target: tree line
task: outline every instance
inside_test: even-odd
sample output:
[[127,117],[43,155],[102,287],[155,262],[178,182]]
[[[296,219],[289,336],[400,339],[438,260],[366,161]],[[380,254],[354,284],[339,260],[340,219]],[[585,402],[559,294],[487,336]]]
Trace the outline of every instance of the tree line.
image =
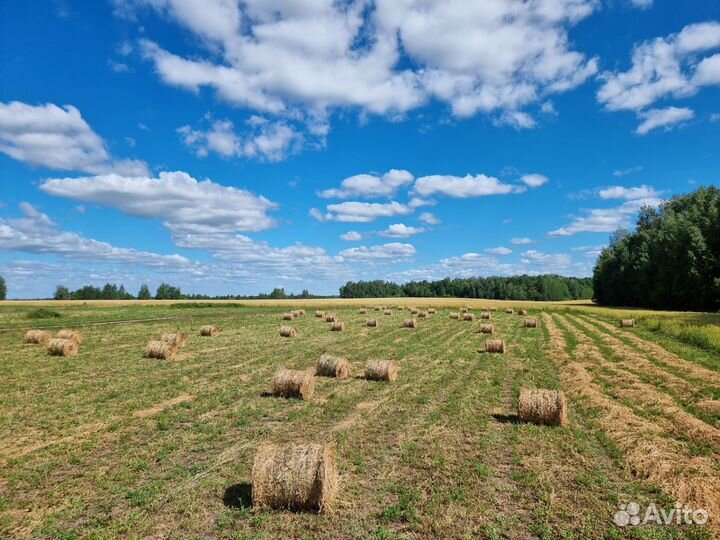
[[[73,291],[62,285],[57,285],[53,298],[57,300],[127,300],[131,299],[146,300],[154,299],[159,300],[213,300],[268,299],[293,299],[320,298],[311,294],[306,288],[300,294],[286,293],[284,288],[276,288],[270,293],[263,293],[253,296],[229,295],[212,296],[201,294],[183,294],[180,288],[166,283],[161,283],[153,296],[147,284],[141,286],[136,296],[128,292],[123,285],[106,283],[103,287],[87,285]],[[3,292],[4,282],[0,276],[0,293]]]
[[348,282],[340,288],[340,297],[345,298],[432,297],[484,298],[485,299],[555,301],[585,299],[593,298],[592,279],[569,277],[549,274],[534,276],[525,275],[506,277],[445,278],[437,281],[413,281],[403,284],[398,284],[384,280]]
[[60,285],[57,286],[53,297],[56,300],[126,300],[130,299],[147,300],[153,299],[166,300],[173,300],[187,298],[182,293],[180,287],[175,287],[166,283],[162,283],[157,289],[153,297],[147,284],[141,286],[136,296],[128,292],[122,284],[120,285],[106,283],[102,288],[90,285],[86,285],[74,291],[69,290],[66,286]]
[[720,190],[715,187],[703,187],[689,194],[674,197],[660,205],[657,209],[647,207],[640,210],[635,231],[618,230],[611,239],[609,246],[602,251],[595,266],[593,276],[594,296],[598,303],[605,305],[645,307],[659,309],[717,311],[720,307]]

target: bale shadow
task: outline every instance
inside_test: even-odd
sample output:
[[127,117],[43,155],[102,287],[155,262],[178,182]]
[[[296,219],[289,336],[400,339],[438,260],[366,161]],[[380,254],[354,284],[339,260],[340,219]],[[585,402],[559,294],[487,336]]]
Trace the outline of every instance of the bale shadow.
[[226,507],[235,508],[248,508],[252,507],[252,485],[246,482],[242,483],[234,484],[226,488],[223,497],[223,503]]
[[496,413],[492,414],[493,418],[500,423],[507,424],[519,424],[520,422],[518,415],[513,413],[507,414]]
[[274,397],[274,396],[273,392],[269,391],[265,391],[260,394],[260,397],[266,398],[270,397]]

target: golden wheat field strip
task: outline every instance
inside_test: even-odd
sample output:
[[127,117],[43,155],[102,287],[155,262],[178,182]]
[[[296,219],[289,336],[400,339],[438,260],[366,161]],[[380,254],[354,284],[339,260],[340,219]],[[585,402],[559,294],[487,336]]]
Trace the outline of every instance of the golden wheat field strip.
[[[291,320],[299,335],[286,339],[277,334],[288,305],[187,307],[189,318],[145,320],[113,326],[86,326],[77,357],[49,357],[41,346],[23,344],[21,332],[0,333],[0,419],[0,538],[370,538],[621,538],[623,533],[612,521],[620,500],[649,504],[660,497],[682,497],[712,509],[719,479],[713,415],[696,416],[694,404],[712,393],[712,381],[678,373],[675,366],[697,364],[680,357],[658,363],[644,348],[618,336],[601,316],[527,305],[539,328],[525,328],[520,315],[492,311],[493,337],[506,341],[505,354],[486,353],[480,322],[450,319],[449,312],[468,302],[444,305],[415,328],[402,328],[409,311],[395,309],[371,328],[357,307],[382,304],[375,300],[331,305],[307,304],[308,314]],[[330,514],[253,509],[251,502],[253,457],[262,443],[333,443],[339,472],[337,496]],[[278,369],[313,370],[322,354],[346,357],[351,367],[348,378],[314,377],[314,394],[308,400],[277,398],[270,394],[273,375]],[[520,423],[516,415],[520,388],[561,389],[569,396],[569,424],[556,427]],[[171,361],[144,358],[145,344],[167,332],[187,332],[188,340]],[[166,317],[173,306],[126,307],[94,305],[72,317],[105,318],[104,308],[129,319],[138,313]],[[399,374],[394,382],[365,380],[365,363],[377,359],[395,362]],[[346,330],[336,333],[310,310],[319,305],[337,314]],[[215,323],[222,330],[213,337],[200,337],[199,327]],[[694,527],[693,538],[712,538],[712,528]],[[670,527],[670,538],[683,538],[688,529]],[[646,534],[665,535],[666,530],[651,525]],[[5,318],[20,325],[22,310]],[[407,302],[425,308],[431,302]]]

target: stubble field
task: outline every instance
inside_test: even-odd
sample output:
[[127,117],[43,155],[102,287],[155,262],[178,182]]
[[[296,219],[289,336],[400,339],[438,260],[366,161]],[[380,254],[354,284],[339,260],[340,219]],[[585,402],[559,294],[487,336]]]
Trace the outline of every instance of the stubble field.
[[[0,538],[120,539],[364,538],[714,538],[720,514],[720,358],[717,352],[644,327],[619,329],[615,313],[581,306],[404,299],[401,305],[438,306],[438,312],[411,329],[400,327],[410,312],[398,309],[398,300],[335,303],[328,309],[347,325],[344,332],[330,332],[329,324],[314,317],[314,309],[329,302],[161,304],[47,304],[59,317],[28,319],[38,305],[6,304],[0,308],[0,484]],[[334,442],[341,487],[331,515],[253,510],[250,502],[252,457],[261,442]],[[317,377],[315,395],[307,401],[266,396],[277,368],[310,369],[325,352],[346,357],[354,369],[347,379]],[[710,525],[618,527],[612,520],[622,503],[655,504],[670,509],[676,500],[710,511]],[[560,428],[519,423],[516,414],[519,388],[561,389],[568,395],[570,423]],[[23,343],[23,330],[43,327],[79,329],[86,337],[76,358],[49,357],[42,346]],[[476,316],[484,304],[499,308],[492,315],[496,334],[508,343],[505,355],[483,353],[485,336],[477,332],[480,322],[449,319],[449,313],[468,303]],[[146,342],[172,330],[189,333],[188,342],[171,362],[142,357]],[[371,359],[394,360],[400,371],[394,383],[362,379],[364,364]],[[308,314],[291,322],[299,331],[298,338],[279,337],[282,312],[305,307]],[[503,312],[506,306],[526,307],[539,323],[537,329],[523,328],[523,317]],[[385,303],[394,313],[359,314],[358,307]],[[213,323],[223,330],[216,337],[199,337],[198,328]],[[378,328],[365,327],[367,317],[380,318]]]

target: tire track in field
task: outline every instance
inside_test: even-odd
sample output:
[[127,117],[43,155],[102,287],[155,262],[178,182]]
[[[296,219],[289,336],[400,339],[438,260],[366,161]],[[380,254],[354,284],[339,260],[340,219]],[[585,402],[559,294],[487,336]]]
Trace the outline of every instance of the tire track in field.
[[710,425],[690,414],[677,404],[673,398],[658,390],[656,386],[645,382],[636,374],[620,367],[620,364],[606,360],[601,351],[593,342],[591,338],[573,325],[565,317],[558,317],[563,324],[591,353],[596,366],[614,374],[613,378],[598,372],[597,376],[602,379],[621,397],[632,403],[642,406],[645,413],[655,417],[655,422],[661,425],[669,424],[667,429],[674,430],[677,435],[683,437],[688,436],[700,442],[706,442],[714,445],[714,451],[717,455],[720,445],[720,430]]
[[563,361],[561,375],[570,395],[588,402],[589,406],[599,410],[598,425],[623,453],[626,464],[632,474],[657,485],[677,500],[696,508],[703,508],[709,511],[711,525],[717,528],[720,509],[720,476],[713,458],[690,455],[685,445],[668,437],[661,427],[639,416],[628,407],[607,396],[595,382],[583,364],[593,364],[598,354],[585,342],[579,342],[574,352],[575,362],[568,354],[565,339],[551,316],[543,313],[543,318],[551,336],[551,343],[556,353]]

